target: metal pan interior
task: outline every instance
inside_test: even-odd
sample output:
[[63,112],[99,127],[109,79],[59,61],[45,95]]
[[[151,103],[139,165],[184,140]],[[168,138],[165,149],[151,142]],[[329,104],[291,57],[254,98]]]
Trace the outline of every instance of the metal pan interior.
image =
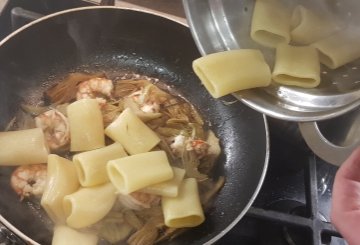
[[[208,214],[204,224],[188,231],[167,244],[201,244],[214,242],[226,233],[243,216],[254,200],[261,186],[266,172],[269,153],[268,131],[265,116],[240,103],[225,103],[234,101],[231,95],[220,100],[213,99],[204,89],[192,71],[191,63],[199,54],[187,27],[162,17],[140,12],[109,7],[93,7],[66,11],[39,20],[23,28],[0,43],[0,128],[2,129],[11,118],[21,102],[25,99],[36,102],[41,96],[42,91],[55,81],[72,71],[85,71],[89,72],[104,71],[114,77],[122,74],[131,72],[158,78],[194,105],[201,113],[208,125],[220,138],[223,151],[214,176],[226,175],[226,184],[217,197],[213,207]],[[0,167],[1,187],[0,212],[3,217],[27,236],[41,244],[51,244],[51,230],[47,229],[47,223],[39,221],[39,225],[28,225],[37,219],[28,206],[21,203],[9,187],[9,168]]]

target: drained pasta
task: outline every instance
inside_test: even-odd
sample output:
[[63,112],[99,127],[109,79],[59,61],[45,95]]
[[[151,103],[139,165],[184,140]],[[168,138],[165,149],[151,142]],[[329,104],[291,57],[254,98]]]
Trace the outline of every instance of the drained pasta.
[[[197,226],[204,222],[207,208],[211,205],[212,197],[220,190],[224,183],[224,177],[214,180],[208,177],[220,153],[219,141],[213,132],[207,129],[201,117],[193,106],[184,99],[165,90],[163,85],[148,77],[136,76],[124,79],[111,80],[104,74],[70,74],[65,79],[45,92],[46,99],[52,104],[45,107],[22,106],[29,122],[39,115],[47,127],[28,129],[14,125],[9,125],[9,129],[19,135],[27,135],[32,130],[37,133],[43,152],[28,154],[28,159],[4,160],[3,165],[23,165],[13,172],[17,174],[11,181],[19,181],[18,176],[30,176],[24,180],[28,189],[35,188],[30,184],[39,176],[37,164],[42,163],[42,178],[47,173],[46,181],[37,181],[45,188],[37,188],[36,196],[31,194],[36,192],[29,189],[21,198],[30,198],[34,202],[40,202],[45,211],[54,224],[53,244],[65,244],[64,236],[69,236],[83,243],[95,244],[104,240],[112,244],[117,243],[140,244],[153,244],[176,235],[184,228]],[[61,144],[61,148],[49,147],[49,140],[58,140],[57,135],[69,135],[69,141]],[[183,216],[176,207],[196,200],[196,205]],[[27,154],[29,150],[21,146],[16,150],[21,154]],[[58,122],[53,121],[55,113],[62,116]],[[2,132],[0,136],[6,137],[13,134]],[[10,183],[19,189],[19,183]],[[40,140],[46,134],[44,142]],[[2,154],[11,154],[10,150]]]

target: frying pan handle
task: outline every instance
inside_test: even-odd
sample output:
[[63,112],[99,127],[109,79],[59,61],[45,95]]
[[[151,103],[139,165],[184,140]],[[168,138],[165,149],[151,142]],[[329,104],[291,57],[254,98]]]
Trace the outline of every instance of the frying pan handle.
[[24,25],[42,17],[44,15],[24,9],[20,7],[16,7],[11,10],[11,18],[12,30],[14,31]]
[[26,243],[18,237],[2,224],[0,222],[0,244],[22,245],[26,245]]
[[315,154],[327,162],[335,165],[340,166],[352,152],[356,148],[360,145],[360,142],[356,142],[348,146],[342,146],[336,145],[329,141],[321,132],[316,122],[300,122],[299,127],[300,131],[305,141]]

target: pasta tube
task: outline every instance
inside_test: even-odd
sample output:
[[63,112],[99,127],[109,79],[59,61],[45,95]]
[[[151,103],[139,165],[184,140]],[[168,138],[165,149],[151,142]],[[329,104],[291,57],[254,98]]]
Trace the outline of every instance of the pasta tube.
[[189,179],[184,179],[180,186],[180,190],[177,197],[162,197],[162,208],[164,216],[165,225],[173,228],[194,227],[200,225],[205,219],[199,196],[197,183],[195,178],[187,178]]
[[294,9],[291,19],[291,39],[294,43],[306,45],[310,44],[323,38],[330,35],[336,31],[337,31],[338,27],[333,19],[329,17],[316,14],[310,10],[300,5]]
[[110,181],[107,175],[106,167],[107,161],[111,160],[127,156],[127,155],[120,143],[114,143],[114,144],[98,149],[86,152],[80,153],[74,156],[73,159],[81,185],[87,187],[105,183]]
[[105,146],[105,141],[103,121],[102,116],[97,100],[93,99],[82,99],[70,104],[67,108],[67,113],[69,121],[70,127],[70,134],[71,138],[70,149],[72,151],[86,151],[95,149],[100,148]]
[[352,62],[360,57],[360,47],[359,43],[360,39],[360,29],[356,27],[351,26],[341,31],[337,32],[330,36],[324,39],[318,41],[312,44],[319,52],[320,58],[320,62],[330,68],[335,69],[348,63]]
[[109,178],[113,184],[121,194],[128,194],[135,191],[139,190],[145,187],[165,181],[170,180],[174,175],[173,171],[169,163],[165,151],[153,151],[151,152],[143,153],[109,161],[107,165],[107,170]]
[[253,13],[250,37],[256,42],[267,47],[271,47],[275,48],[278,44],[283,43],[289,43],[290,39],[290,23],[291,13],[286,7],[281,4],[279,0],[256,0]]
[[106,135],[115,141],[120,142],[128,153],[132,155],[140,153],[148,152],[150,150],[160,142],[160,138],[144,123],[132,112],[130,108],[126,108],[105,130]]
[[174,177],[172,179],[156,184],[146,187],[140,191],[147,193],[157,195],[171,197],[175,197],[178,195],[178,191],[180,183],[181,183],[184,178],[185,174],[185,170],[180,168],[174,167],[172,167],[174,173]]
[[79,188],[79,183],[74,165],[71,161],[51,153],[48,157],[47,172],[47,180],[44,192],[41,199],[41,204],[51,219],[57,224],[61,224],[65,223],[65,215],[62,204],[64,196],[65,196],[74,192]]
[[24,130],[4,132],[0,132],[0,165],[6,166],[17,165],[34,164],[39,163],[43,163],[47,162],[48,150],[42,129],[38,128]]
[[116,190],[111,183],[107,183],[99,186],[92,187],[79,189],[77,192],[71,194],[64,197],[63,201],[63,205],[66,217],[66,221],[67,225],[73,228],[81,228],[86,227],[95,223],[102,219],[111,209],[116,199]]
[[258,87],[264,87],[269,85],[271,81],[271,71],[262,54],[259,50],[243,49],[239,50],[234,50],[221,52],[208,55],[197,59],[193,61],[193,70],[199,78],[212,97],[217,98],[240,90]]
[[64,225],[59,225],[54,227],[54,233],[52,241],[52,245],[96,245],[98,241],[98,237],[94,234],[83,232],[81,232]]
[[276,60],[274,69],[273,74],[273,80],[278,83],[288,85],[290,85],[307,88],[312,88],[318,86],[320,82],[320,67],[319,58],[316,49],[310,46],[306,46],[300,47],[283,44],[277,47],[276,56]]

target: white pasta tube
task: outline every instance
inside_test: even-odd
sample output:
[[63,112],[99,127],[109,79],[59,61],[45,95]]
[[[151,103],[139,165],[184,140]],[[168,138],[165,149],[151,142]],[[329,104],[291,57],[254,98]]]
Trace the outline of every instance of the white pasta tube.
[[101,111],[97,99],[82,99],[70,104],[67,108],[67,115],[69,120],[71,141],[70,146],[70,151],[86,151],[95,149],[100,148],[105,146],[105,140],[103,120]]
[[109,161],[107,166],[107,170],[109,178],[113,184],[121,194],[128,194],[135,191],[139,190],[145,187],[165,181],[170,180],[174,175],[173,171],[170,165],[167,157],[165,151],[150,151],[152,152],[143,153]]
[[204,213],[202,208],[198,191],[197,183],[195,178],[188,178],[184,179],[180,186],[180,190],[177,197],[162,197],[162,208],[164,216],[165,225],[169,227],[175,228],[194,227],[200,225],[205,219]]
[[66,159],[51,153],[48,157],[47,172],[47,180],[44,192],[41,199],[41,205],[45,210],[51,219],[57,224],[61,224],[65,223],[65,214],[63,208],[63,197],[74,192],[80,187],[75,168],[74,163]]
[[312,88],[318,86],[320,82],[320,66],[318,54],[315,48],[308,46],[291,46],[286,44],[282,44],[277,47],[276,56],[276,60],[274,69],[273,74],[273,80],[278,83],[286,85],[290,85],[307,88]]
[[193,70],[200,79],[202,83],[210,94],[215,98],[217,98],[240,90],[258,87],[264,87],[269,85],[271,81],[271,71],[262,54],[259,50],[245,49],[226,51],[204,56],[193,61]]
[[132,155],[149,151],[160,142],[160,138],[144,123],[132,112],[130,108],[126,108],[105,130],[106,135],[115,141],[120,142],[128,153]]
[[22,130],[16,131],[0,132],[0,165],[4,166],[43,163],[47,162],[48,148],[46,144],[44,135],[43,131],[39,128],[35,128],[33,129]]
[[111,183],[107,183],[99,186],[85,188],[81,188],[76,192],[72,194],[65,196],[63,200],[63,205],[66,217],[66,221],[67,225],[73,228],[81,228],[89,226],[97,222],[103,218],[111,209],[116,199],[116,190]]
[[82,186],[87,187],[105,183],[110,181],[107,175],[106,166],[107,162],[110,160],[116,159],[127,156],[127,155],[120,143],[114,143],[114,144],[98,149],[77,154],[73,157],[73,161],[75,165],[80,182]]
[[334,33],[339,28],[334,20],[334,17],[327,16],[319,14],[316,14],[312,11],[300,5],[294,9],[291,19],[291,40],[295,43],[305,45],[310,44]]
[[281,43],[289,43],[290,39],[290,22],[291,14],[289,9],[285,6],[281,4],[280,0],[256,0],[255,4],[252,18],[251,33],[251,38],[258,43],[267,47],[275,47]]
[[86,232],[81,232],[64,225],[56,225],[54,229],[54,233],[52,241],[52,245],[96,245],[98,241],[98,237],[94,234]]
[[171,197],[176,197],[178,194],[179,186],[182,181],[184,178],[185,174],[185,170],[180,168],[174,167],[172,167],[174,173],[174,177],[172,179],[156,184],[146,187],[140,191],[147,193],[157,195]]
[[360,58],[360,28],[352,26],[349,27],[341,31],[337,32],[332,35],[327,37],[312,44],[319,52],[320,58],[320,62],[330,68],[335,69],[353,61]]

